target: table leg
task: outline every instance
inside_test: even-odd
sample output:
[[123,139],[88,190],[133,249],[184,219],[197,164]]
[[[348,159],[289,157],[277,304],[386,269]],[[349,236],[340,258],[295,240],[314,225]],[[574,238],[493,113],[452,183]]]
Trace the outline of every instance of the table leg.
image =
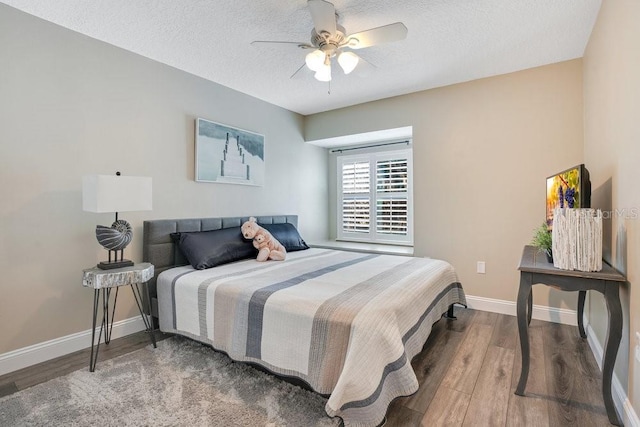
[[[147,300],[148,310],[148,318],[147,316],[149,330],[154,348],[157,348],[153,327],[152,308],[150,293],[149,288],[149,283],[147,282],[143,285],[146,289]],[[451,310],[453,306],[452,304],[451,308]]]
[[[115,300],[111,317],[111,321],[109,321],[109,310],[110,288],[94,289],[94,302],[92,328],[92,338],[90,360],[90,372],[94,372],[96,367],[100,344],[104,329],[104,335],[105,345],[110,343],[111,333],[113,325],[113,315],[115,311]],[[99,334],[97,338],[97,344],[95,344],[95,332],[96,326],[100,303],[100,293],[102,290],[102,321],[101,321]],[[116,301],[117,299],[117,288],[116,290]]]
[[603,397],[608,417],[612,425],[623,426],[618,417],[612,397],[612,378],[616,359],[622,335],[623,319],[621,304],[619,297],[619,284],[612,282],[606,282],[604,295],[608,311],[608,329],[604,352],[602,375],[603,389]]
[[528,305],[527,320],[527,325],[530,325],[532,317],[532,299],[533,301],[532,294],[532,287],[530,287],[529,293],[527,307]]
[[586,297],[586,291],[579,291],[578,302],[577,320],[578,324],[579,333],[582,338],[587,338],[586,333],[584,327],[584,323],[583,318],[585,301]]
[[[151,314],[147,317],[143,310],[142,305],[144,301],[140,290],[137,284],[132,284],[131,288],[142,319],[145,325],[146,331],[150,333],[152,343],[155,349],[157,347],[156,342],[153,330],[153,326],[151,316]],[[151,304],[149,297],[148,283],[144,283],[143,286],[146,286],[147,298],[149,302],[149,313],[151,313]]]
[[94,296],[93,313],[91,345],[90,363],[89,368],[90,368],[90,372],[94,372],[97,360],[97,356],[99,348],[100,340],[102,333],[102,324],[101,329],[100,336],[98,339],[98,347],[95,351],[95,358],[94,355],[95,333],[97,318],[99,303],[100,293],[100,289],[94,289]]
[[117,303],[118,291],[119,288],[116,288],[115,291],[114,303],[112,309],[111,316],[111,320],[109,321],[108,305],[110,298],[111,288],[108,288],[105,290],[106,294],[104,297],[106,302],[105,311],[107,317],[106,318],[105,340],[105,344],[109,344],[111,339],[112,331],[115,315],[115,311]]
[[529,374],[530,356],[528,330],[528,313],[526,312],[531,303],[532,297],[532,276],[528,273],[521,272],[521,276],[517,302],[517,319],[522,359],[522,365],[520,378],[516,389],[515,394],[523,396]]

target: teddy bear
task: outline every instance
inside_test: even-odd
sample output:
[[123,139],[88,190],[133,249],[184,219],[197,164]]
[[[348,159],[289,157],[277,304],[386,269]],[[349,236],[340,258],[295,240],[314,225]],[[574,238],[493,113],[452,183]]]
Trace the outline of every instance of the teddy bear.
[[278,261],[283,261],[286,257],[286,250],[275,237],[266,230],[259,230],[256,234],[253,241],[254,246],[259,250],[257,261],[264,261],[268,259]]
[[286,250],[284,247],[270,232],[259,225],[254,217],[252,217],[242,225],[241,228],[242,235],[247,239],[253,239],[253,245],[259,252],[256,259],[261,262],[270,259],[279,261],[286,259]]

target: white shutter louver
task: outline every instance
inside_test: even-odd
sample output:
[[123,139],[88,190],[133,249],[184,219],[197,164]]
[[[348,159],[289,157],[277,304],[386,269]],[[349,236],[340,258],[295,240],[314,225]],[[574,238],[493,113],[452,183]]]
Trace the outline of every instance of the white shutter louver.
[[344,194],[348,194],[363,193],[368,194],[370,190],[370,179],[369,162],[354,162],[352,163],[345,163],[343,167],[342,186]]
[[408,205],[406,196],[399,198],[378,198],[376,206],[376,232],[384,234],[388,234],[407,235],[408,210]]
[[408,185],[408,164],[407,159],[398,159],[394,160],[380,160],[376,162],[376,172],[377,192],[406,192]]
[[369,233],[370,229],[370,166],[369,162],[364,161],[356,162],[344,163],[342,170],[342,191],[343,195],[342,206],[342,227],[344,232]]
[[368,197],[364,198],[356,198],[344,199],[342,207],[343,215],[343,230],[350,232],[361,232],[368,233],[370,228],[370,202]]
[[408,163],[407,159],[390,159],[376,161],[376,188],[378,193],[376,200],[376,232],[382,234],[407,235],[408,227]]

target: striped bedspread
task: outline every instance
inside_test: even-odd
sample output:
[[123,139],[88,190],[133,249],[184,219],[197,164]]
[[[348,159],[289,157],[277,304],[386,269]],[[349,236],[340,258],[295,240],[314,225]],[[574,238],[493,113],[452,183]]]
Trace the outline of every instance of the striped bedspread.
[[305,381],[317,392],[330,395],[325,410],[331,416],[340,416],[347,426],[375,426],[383,420],[389,403],[396,397],[413,394],[419,387],[410,362],[412,357],[419,353],[433,326],[452,303],[466,304],[465,296],[452,267],[446,262],[432,259],[313,249],[288,254],[285,262],[242,261],[206,270],[195,270],[188,266],[171,269],[162,273],[158,279],[159,316],[161,331],[181,334],[211,345],[236,360],[255,362],[279,374],[295,376]]

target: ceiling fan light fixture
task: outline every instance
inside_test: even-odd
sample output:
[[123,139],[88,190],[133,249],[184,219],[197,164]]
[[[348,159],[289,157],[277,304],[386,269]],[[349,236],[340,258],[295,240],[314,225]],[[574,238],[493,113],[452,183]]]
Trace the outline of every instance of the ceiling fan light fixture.
[[316,72],[314,76],[316,79],[323,82],[327,82],[331,81],[331,66],[329,65],[322,65]]
[[305,62],[308,68],[313,71],[317,72],[320,68],[324,66],[325,58],[325,53],[318,49],[317,49],[307,54],[305,58]]
[[354,70],[357,65],[359,61],[359,56],[351,52],[341,52],[338,57],[338,62],[345,74],[349,74]]

